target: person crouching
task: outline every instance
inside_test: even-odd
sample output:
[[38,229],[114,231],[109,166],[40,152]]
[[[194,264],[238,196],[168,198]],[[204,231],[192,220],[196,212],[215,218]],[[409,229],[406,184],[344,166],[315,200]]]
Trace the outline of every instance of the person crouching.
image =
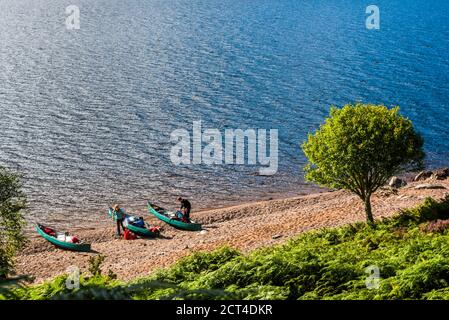
[[180,196],[177,200],[180,202],[181,206],[179,211],[180,215],[178,218],[180,218],[182,222],[190,223],[190,216],[191,208],[191,204],[188,200],[181,197]]

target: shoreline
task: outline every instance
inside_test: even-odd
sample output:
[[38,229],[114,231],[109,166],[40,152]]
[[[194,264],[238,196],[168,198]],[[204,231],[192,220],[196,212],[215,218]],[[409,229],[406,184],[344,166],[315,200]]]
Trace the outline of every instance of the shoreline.
[[[243,201],[236,198],[231,200],[227,199],[221,203],[217,204],[212,200],[205,201],[205,205],[196,206],[195,198],[187,198],[192,201],[193,209],[193,214],[216,210],[220,210],[244,204],[249,204],[275,200],[281,200],[314,194],[317,194],[330,191],[328,189],[307,183],[305,189],[297,190],[291,189],[272,192],[261,195],[262,194],[255,195],[254,197],[246,196]],[[88,219],[80,221],[79,217],[71,222],[67,223],[67,218],[63,216],[50,219],[48,225],[64,231],[76,232],[101,228],[110,226],[111,221],[107,214],[107,205],[105,204],[103,212],[98,209]],[[147,217],[152,217],[148,212],[145,205],[133,205],[127,206],[126,203],[119,202],[122,207],[129,213],[133,215]],[[45,224],[45,220],[39,220],[35,218],[26,217],[27,225],[25,231],[26,236],[33,238],[39,238],[40,236],[36,234],[34,227],[36,222]],[[177,203],[176,206],[162,206],[168,209],[173,209],[177,208]],[[72,213],[69,209],[67,211],[70,215]],[[146,200],[142,200],[141,203],[146,203]],[[75,227],[73,222],[79,225]],[[161,203],[157,202],[155,203],[161,205]]]
[[[147,199],[143,196],[142,200],[121,201],[120,199],[116,202],[101,205],[97,205],[93,208],[88,207],[83,209],[81,214],[78,209],[73,209],[70,206],[60,212],[51,213],[49,217],[37,218],[36,208],[25,214],[27,225],[25,229],[25,234],[29,237],[34,238],[38,237],[34,229],[36,223],[46,224],[62,231],[76,232],[96,228],[106,227],[110,224],[110,220],[106,213],[108,207],[118,202],[123,207],[131,214],[138,216],[148,216],[146,205],[147,200],[151,200],[151,195]],[[313,194],[329,192],[329,188],[321,187],[309,182],[301,182],[298,189],[292,187],[261,193],[256,193],[252,195],[246,194],[241,197],[226,197],[224,200],[220,199],[212,199],[203,200],[200,195],[190,197],[186,197],[191,201],[194,212],[201,212],[227,208],[244,204],[257,203],[263,201],[280,200]],[[154,202],[168,209],[175,209],[178,205],[173,197],[172,201],[165,199]],[[397,176],[410,182],[418,172],[407,172]],[[431,166],[425,170],[437,170],[440,168]]]
[[[182,257],[201,250],[209,251],[227,245],[246,253],[259,248],[283,243],[301,233],[310,230],[336,226],[365,220],[363,205],[356,196],[341,190],[315,193],[279,199],[250,202],[217,209],[205,210],[192,213],[193,219],[203,223],[204,232],[192,232],[178,230],[146,214],[146,222],[163,227],[162,237],[155,239],[139,239],[131,241],[114,239],[114,225],[86,228],[77,231],[76,235],[92,243],[92,253],[81,253],[65,251],[55,248],[41,237],[31,237],[29,246],[17,258],[17,274],[25,274],[33,276],[38,283],[64,273],[70,266],[76,266],[83,272],[87,271],[88,258],[102,253],[106,258],[102,267],[103,272],[114,271],[120,280],[129,280],[147,275],[157,269],[169,266]],[[413,207],[420,203],[428,196],[439,199],[449,194],[449,178],[444,180],[411,182],[396,191],[386,188],[377,192],[372,199],[374,215],[376,219],[393,215],[402,209]],[[427,188],[415,189],[418,185],[422,184],[441,185],[440,189]]]

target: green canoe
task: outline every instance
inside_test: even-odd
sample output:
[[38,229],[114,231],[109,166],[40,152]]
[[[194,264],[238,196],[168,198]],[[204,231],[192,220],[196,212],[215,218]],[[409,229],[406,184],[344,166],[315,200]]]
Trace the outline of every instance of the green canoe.
[[[127,219],[133,216],[131,216],[127,214],[125,214],[125,218],[124,227],[136,234],[143,237],[157,237],[161,234],[159,230],[155,231],[154,232],[147,228],[144,228],[136,226],[126,222],[126,218]],[[108,212],[109,216],[113,218],[113,214],[112,209],[111,207]]]
[[[60,240],[59,240],[54,236],[48,234],[44,232],[45,227],[46,228],[50,230],[55,234],[57,234],[57,231],[53,229],[44,226],[40,224],[36,224],[36,230],[38,233],[40,235],[45,239],[56,246],[63,249],[77,251],[87,252],[91,250],[91,244],[82,242],[76,243],[68,242]],[[62,234],[66,234],[61,232],[60,232]]]
[[159,219],[177,228],[185,230],[194,231],[198,231],[202,229],[202,225],[194,222],[188,223],[175,219],[166,210],[155,205],[150,202],[148,202],[148,206],[147,207],[149,212]]

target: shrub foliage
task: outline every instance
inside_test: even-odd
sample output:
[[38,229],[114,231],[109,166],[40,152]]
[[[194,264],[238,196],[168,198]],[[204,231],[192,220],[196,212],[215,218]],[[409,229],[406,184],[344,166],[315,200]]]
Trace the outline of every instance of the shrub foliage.
[[[380,221],[374,229],[366,223],[356,223],[337,228],[317,230],[304,233],[282,245],[257,250],[247,255],[226,247],[208,253],[198,252],[182,259],[170,268],[160,270],[147,277],[127,283],[120,282],[109,277],[99,275],[89,278],[81,278],[81,289],[72,291],[65,288],[65,275],[43,284],[21,288],[14,291],[16,298],[25,299],[449,299],[449,229],[439,227],[436,233],[422,229],[423,224],[438,220],[449,221],[449,198],[438,201],[428,198],[418,207],[400,212],[397,216]],[[365,281],[369,275],[365,269],[370,266],[377,266],[380,278],[377,288],[368,288]]]
[[23,229],[25,225],[25,221],[21,212],[26,208],[26,197],[22,190],[21,176],[0,166],[0,279],[4,279],[14,271],[14,257],[17,252],[22,249],[26,243],[26,239],[23,233]]

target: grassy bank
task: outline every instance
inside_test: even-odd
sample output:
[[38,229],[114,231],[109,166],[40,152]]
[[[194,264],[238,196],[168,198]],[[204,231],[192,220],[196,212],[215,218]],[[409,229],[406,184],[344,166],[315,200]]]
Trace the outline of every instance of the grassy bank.
[[[313,231],[302,234],[282,245],[258,250],[246,255],[230,248],[224,248],[208,253],[196,253],[181,260],[170,268],[161,270],[145,278],[126,283],[115,280],[112,272],[108,275],[81,276],[81,289],[73,291],[66,289],[66,275],[42,284],[14,289],[3,297],[15,299],[209,299],[449,299],[449,219],[449,196],[438,202],[429,198],[418,207],[404,211],[392,218],[381,221],[373,228],[364,223],[351,224],[343,227]],[[366,280],[369,275],[365,269],[370,266],[377,266],[380,272],[380,281],[377,289],[367,289]]]

